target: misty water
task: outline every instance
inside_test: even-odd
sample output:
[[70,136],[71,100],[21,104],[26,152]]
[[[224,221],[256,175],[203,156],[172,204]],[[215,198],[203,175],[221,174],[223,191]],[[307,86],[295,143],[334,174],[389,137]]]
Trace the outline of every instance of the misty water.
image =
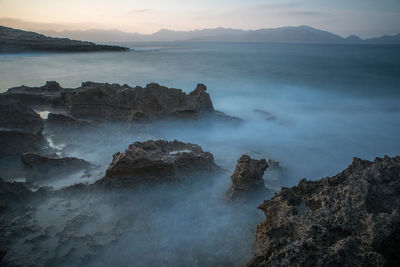
[[[11,87],[20,85],[41,86],[48,80],[58,81],[63,87],[78,87],[84,81],[107,82],[143,86],[148,83],[155,82],[189,92],[199,83],[207,85],[215,108],[228,114],[246,119],[240,128],[230,129],[204,124],[198,129],[187,124],[164,126],[161,131],[147,132],[154,138],[175,139],[197,143],[214,154],[217,161],[223,162],[232,168],[236,159],[245,152],[277,160],[292,173],[289,185],[295,184],[300,177],[315,179],[325,176],[333,175],[348,165],[354,156],[369,159],[387,154],[393,156],[400,151],[400,103],[400,46],[345,45],[275,44],[213,43],[177,43],[137,43],[123,44],[136,50],[127,53],[21,54],[0,56],[0,90],[4,91]],[[117,142],[115,150],[110,147],[108,158],[134,140],[112,140],[114,136],[109,136],[110,140],[102,145]],[[254,109],[266,110],[277,119],[268,122],[261,113],[255,113]]]
[[[394,156],[400,153],[400,46],[230,43],[136,43],[122,44],[135,50],[124,53],[45,53],[0,55],[0,90],[4,91],[15,85],[40,86],[49,80],[55,80],[65,87],[78,87],[84,81],[117,83],[135,86],[155,82],[169,87],[180,88],[189,93],[199,83],[206,84],[215,109],[244,120],[240,125],[222,124],[206,120],[194,121],[169,121],[127,126],[113,123],[101,125],[97,130],[84,129],[56,136],[45,132],[46,136],[62,155],[83,158],[98,165],[98,173],[88,180],[71,177],[48,184],[58,188],[78,181],[91,182],[103,175],[114,153],[125,150],[131,142],[152,139],[178,140],[197,144],[213,154],[216,162],[231,174],[238,158],[245,153],[257,158],[268,158],[279,161],[286,174],[280,186],[294,186],[300,178],[316,179],[334,175],[346,167],[354,157],[372,160],[376,156]],[[128,232],[89,262],[94,266],[135,262],[139,265],[244,265],[254,251],[253,244],[256,225],[263,220],[263,215],[256,208],[258,203],[240,207],[226,206],[221,199],[230,185],[229,173],[210,180],[192,179],[179,186],[160,186],[131,194],[111,195],[107,200],[84,196],[77,200],[70,196],[43,204],[36,212],[37,221],[42,225],[74,223],[77,209],[91,218],[78,231],[100,233],[115,223],[129,223]]]

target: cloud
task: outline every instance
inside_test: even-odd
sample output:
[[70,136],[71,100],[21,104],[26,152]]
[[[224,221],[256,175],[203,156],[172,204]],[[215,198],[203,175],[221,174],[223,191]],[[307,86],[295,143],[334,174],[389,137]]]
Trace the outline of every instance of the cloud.
[[249,6],[245,8],[236,10],[236,12],[241,12],[245,13],[252,12],[258,13],[263,12],[277,14],[292,16],[326,16],[330,14],[329,13],[312,10],[306,9],[298,2],[292,2],[288,3],[266,4]]
[[302,16],[319,17],[323,16],[326,17],[331,15],[329,13],[314,11],[302,11],[298,10],[300,11],[295,11],[287,12],[288,15],[297,16]]
[[146,9],[133,9],[125,13],[125,14],[130,15],[134,14],[147,13],[154,11],[153,9],[148,8]]
[[264,9],[273,10],[283,10],[292,9],[301,6],[301,4],[297,2],[292,2],[290,3],[283,3],[265,4],[261,4],[248,7],[251,8]]

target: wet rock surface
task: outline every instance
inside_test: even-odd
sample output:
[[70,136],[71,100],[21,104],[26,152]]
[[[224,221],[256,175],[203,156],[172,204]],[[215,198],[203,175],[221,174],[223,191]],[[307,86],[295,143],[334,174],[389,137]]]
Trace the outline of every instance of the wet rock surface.
[[0,128],[5,129],[23,132],[35,134],[41,134],[44,126],[44,123],[40,116],[30,108],[28,106],[17,103],[2,103],[1,98],[0,99]]
[[40,151],[44,149],[44,148],[48,146],[48,142],[40,135],[10,130],[0,130],[0,155],[14,155],[31,151]]
[[60,86],[57,82],[53,81],[47,81],[45,85],[38,87],[30,87],[22,85],[22,86],[10,88],[5,92],[1,94],[1,99],[4,99],[4,101],[13,102],[19,102],[30,107],[34,109],[43,110],[64,110],[64,98],[63,94],[70,89],[65,89]]
[[47,141],[42,137],[42,132],[44,125],[43,121],[38,114],[29,107],[18,103],[9,103],[0,97],[0,156],[17,154],[32,151],[38,151],[47,146]]
[[128,48],[108,45],[98,45],[94,43],[67,39],[68,38],[54,38],[45,36],[37,33],[0,26],[0,53],[7,53],[33,51],[52,51],[75,52],[107,51],[125,51],[129,50]]
[[183,179],[186,175],[219,171],[220,169],[215,163],[212,153],[204,152],[200,146],[192,144],[175,141],[170,142],[162,140],[150,141],[143,142],[136,142],[130,145],[128,149],[122,153],[117,153],[113,155],[113,160],[108,168],[104,177],[95,183],[98,185],[117,187],[131,187],[143,184],[155,184],[167,181]]
[[280,266],[284,265],[297,266],[398,266],[400,262],[400,212],[400,157],[377,158],[372,162],[355,158],[350,166],[342,172],[333,177],[312,181],[301,180],[297,186],[283,189],[270,200],[264,202],[258,207],[265,212],[266,219],[257,228],[257,253],[247,266]]
[[155,83],[149,84],[144,88],[138,86],[133,88],[127,85],[111,84],[104,84],[89,82],[85,82],[81,87],[67,93],[65,99],[65,105],[68,112],[77,118],[130,121],[134,120],[153,119],[171,117],[194,117],[198,115],[211,114],[214,110],[211,100],[204,85],[198,85],[194,91],[188,95],[181,90],[168,88]]
[[228,199],[237,200],[262,199],[267,196],[267,190],[265,187],[263,177],[265,171],[268,167],[267,161],[264,159],[256,160],[247,155],[242,155],[238,161],[234,172],[232,176],[231,175],[232,186],[227,195]]
[[56,179],[59,177],[71,174],[76,173],[83,170],[89,170],[95,167],[95,166],[85,160],[72,157],[60,157],[56,155],[49,155],[47,156],[34,153],[25,153],[21,155],[21,159],[27,171],[27,182],[36,182],[42,180],[52,179]]
[[0,176],[0,214],[9,206],[11,206],[19,202],[23,201],[26,197],[30,195],[31,192],[26,188],[25,183],[17,182],[9,182],[5,181]]
[[66,114],[53,113],[49,113],[46,122],[47,126],[48,126],[53,129],[56,128],[63,128],[65,127],[72,128],[87,127],[92,125],[92,122],[89,120],[78,119]]
[[56,82],[51,81],[40,87],[31,87],[23,86],[11,88],[0,96],[8,102],[20,102],[33,108],[39,110],[44,110],[54,112],[52,121],[58,121],[63,120],[69,123],[73,120],[86,119],[98,121],[120,121],[124,122],[150,120],[181,118],[197,119],[195,118],[208,117],[238,123],[240,119],[228,116],[219,111],[215,111],[206,86],[202,84],[198,84],[196,88],[188,95],[180,89],[168,88],[152,82],[144,87],[104,83],[84,82],[81,87],[75,89],[63,88]]

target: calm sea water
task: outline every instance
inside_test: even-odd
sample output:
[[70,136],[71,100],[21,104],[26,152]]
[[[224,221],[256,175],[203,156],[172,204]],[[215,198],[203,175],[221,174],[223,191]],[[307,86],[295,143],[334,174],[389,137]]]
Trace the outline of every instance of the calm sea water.
[[[153,138],[177,139],[197,143],[213,153],[220,164],[232,169],[237,158],[244,152],[260,157],[270,157],[280,161],[290,174],[289,184],[295,184],[300,177],[315,179],[324,176],[333,175],[348,165],[354,156],[369,159],[379,156],[400,154],[400,46],[319,45],[299,44],[197,43],[171,43],[135,43],[123,44],[136,50],[124,53],[63,53],[0,55],[0,92],[19,85],[40,86],[48,80],[58,81],[63,87],[77,87],[84,81],[90,81],[128,84],[132,86],[155,82],[189,92],[200,82],[208,86],[215,108],[232,115],[244,118],[246,122],[238,128],[223,128],[207,126],[173,125],[151,133]],[[126,141],[112,147],[107,155],[108,162],[113,153],[125,147],[135,137],[131,136]],[[276,120],[268,121],[252,110],[261,109],[275,116]],[[109,142],[117,142],[110,137]]]

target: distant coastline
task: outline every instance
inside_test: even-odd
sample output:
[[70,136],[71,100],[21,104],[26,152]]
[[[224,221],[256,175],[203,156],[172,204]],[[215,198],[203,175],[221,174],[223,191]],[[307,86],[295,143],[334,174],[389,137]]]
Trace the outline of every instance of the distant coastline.
[[112,51],[127,51],[129,48],[111,45],[99,45],[92,42],[72,40],[65,38],[55,38],[32,32],[25,31],[2,26],[0,26],[0,53],[26,52],[33,51],[40,51],[44,52],[49,51],[78,52],[89,52]]
[[380,37],[365,39],[352,35],[345,38],[330,32],[303,25],[304,26],[295,26],[254,30],[246,30],[226,28],[205,29],[189,31],[176,31],[165,29],[160,30],[152,34],[129,33],[116,30],[108,30],[96,29],[90,30],[64,31],[60,32],[54,31],[41,31],[41,33],[51,36],[83,40],[88,40],[94,42],[162,42],[179,41],[220,42],[251,42],[274,43],[315,43],[338,44],[391,44],[400,45],[400,34],[394,35],[385,35]]

